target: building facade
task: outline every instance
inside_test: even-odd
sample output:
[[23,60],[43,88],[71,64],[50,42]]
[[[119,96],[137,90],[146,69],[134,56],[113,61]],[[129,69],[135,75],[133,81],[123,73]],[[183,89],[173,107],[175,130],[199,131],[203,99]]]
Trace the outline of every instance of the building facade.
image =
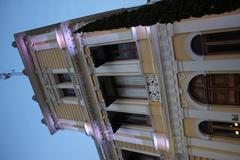
[[240,10],[228,13],[187,19],[171,24],[158,24],[151,26],[143,26],[85,33],[74,33],[83,24],[101,17],[110,15],[120,10],[99,14],[80,18],[57,24],[14,34],[15,40],[23,62],[25,66],[25,73],[29,78],[35,93],[33,99],[38,102],[44,117],[42,121],[48,128],[51,134],[63,129],[83,132],[94,139],[101,160],[240,160],[240,129],[239,125],[240,107]]

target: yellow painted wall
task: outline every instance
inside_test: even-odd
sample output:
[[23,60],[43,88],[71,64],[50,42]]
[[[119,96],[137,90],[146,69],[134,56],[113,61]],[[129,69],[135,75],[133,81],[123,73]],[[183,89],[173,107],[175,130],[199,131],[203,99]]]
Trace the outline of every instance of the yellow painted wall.
[[198,124],[198,119],[190,118],[184,118],[183,122],[184,128],[184,130],[185,136],[189,137],[200,138],[199,133],[194,127],[195,126]]
[[143,70],[144,74],[154,74],[154,66],[153,64],[151,51],[149,41],[146,39],[142,40],[139,40],[140,53],[143,66]]
[[161,104],[157,102],[151,102],[149,106],[150,106],[150,112],[152,119],[153,127],[155,127],[156,131],[156,132],[160,133],[164,133],[165,132],[164,129],[163,115],[162,111]]
[[58,105],[53,107],[53,108],[59,119],[63,119],[67,120],[78,121],[82,122],[84,121],[82,108],[81,107],[77,105],[67,104],[60,104]]
[[68,66],[66,59],[65,53],[59,49],[57,48],[53,48],[55,49],[49,49],[38,51],[35,53],[36,57],[41,68],[42,69],[54,69],[67,68]]
[[190,58],[186,53],[187,52],[185,42],[186,44],[185,40],[186,42],[187,36],[190,34],[177,34],[179,35],[175,35],[173,38],[173,47],[176,60],[182,61],[186,61],[191,60],[191,56]]

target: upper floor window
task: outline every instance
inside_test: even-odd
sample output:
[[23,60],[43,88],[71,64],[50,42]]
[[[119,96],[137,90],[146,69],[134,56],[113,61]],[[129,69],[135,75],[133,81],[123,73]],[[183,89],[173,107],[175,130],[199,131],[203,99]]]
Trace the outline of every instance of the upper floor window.
[[69,74],[65,73],[60,73],[62,74],[56,74],[55,78],[56,77],[55,79],[57,82],[58,83],[71,82],[71,78]]
[[201,56],[206,55],[215,55],[228,54],[232,54],[236,53],[240,54],[240,30],[237,30],[235,31],[219,32],[215,33],[211,33],[199,35],[197,35],[192,39],[191,43],[191,47],[192,49],[196,54]]
[[55,76],[55,80],[58,87],[58,91],[59,91],[58,93],[60,94],[60,98],[63,97],[76,97],[76,95],[74,89],[72,88],[72,84],[65,84],[68,83],[72,83],[72,81],[70,75],[67,73],[61,73],[53,75]]
[[109,45],[105,45],[101,46],[93,47],[90,48],[91,54],[92,57],[95,65],[95,67],[97,67],[107,62],[119,60],[123,60],[138,59],[137,48],[136,50],[136,45],[133,41],[129,43],[113,44]]
[[199,124],[199,130],[203,133],[212,136],[220,136],[236,138],[240,138],[239,133],[240,132],[240,128],[239,123],[222,122],[212,121],[204,121]]
[[230,105],[240,105],[240,74],[209,74],[205,75],[199,75],[195,77],[190,81],[188,90],[191,97],[200,103],[205,104],[209,104]]
[[76,97],[76,95],[74,89],[70,88],[63,88],[65,89],[61,89],[61,90],[63,97]]
[[141,153],[131,151],[123,150],[122,151],[123,160],[158,160],[161,158],[151,155],[149,155]]

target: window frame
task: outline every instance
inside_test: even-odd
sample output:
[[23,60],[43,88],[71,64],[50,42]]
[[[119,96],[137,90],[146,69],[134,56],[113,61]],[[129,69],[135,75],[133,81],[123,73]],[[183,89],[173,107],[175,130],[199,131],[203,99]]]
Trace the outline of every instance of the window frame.
[[[221,55],[236,54],[240,54],[240,49],[236,50],[222,52],[220,51],[211,52],[209,51],[211,46],[214,47],[214,46],[218,48],[221,47],[232,45],[234,45],[238,46],[239,43],[240,45],[240,37],[236,38],[237,37],[232,37],[232,39],[228,37],[232,32],[240,32],[240,30],[236,29],[237,30],[223,31],[216,32],[210,33],[206,33],[202,34],[198,32],[199,33],[193,33],[188,36],[187,41],[189,44],[187,45],[188,51],[190,54],[194,54],[196,56],[193,58],[200,57],[208,56]],[[200,36],[201,40],[202,48],[202,53],[200,54],[197,52],[194,51],[197,50],[193,48],[193,41],[196,36]],[[222,39],[214,40],[216,41],[209,40],[209,37],[215,35],[216,36],[218,34],[230,34],[226,36],[224,40],[222,36]],[[231,49],[231,46],[230,47]]]
[[[204,120],[206,121],[201,121],[198,126],[199,131],[203,134],[208,136],[221,137],[238,138],[236,139],[240,138],[240,135],[236,135],[234,131],[239,131],[240,133],[240,123],[238,126],[234,126],[234,123],[236,122],[228,122],[212,121]],[[231,135],[230,132],[230,131],[233,131]],[[222,132],[219,132],[220,129]],[[226,133],[224,133],[225,130]],[[202,125],[204,126],[201,126]]]
[[[238,86],[240,82],[240,74],[238,73],[234,73],[230,74],[226,73],[227,74],[199,74],[193,77],[192,78],[189,82],[187,90],[188,93],[191,98],[198,103],[208,105],[225,105],[240,106],[240,97],[239,99],[238,96],[236,96],[240,94],[240,90]],[[225,81],[224,80],[225,86],[221,86],[223,84],[214,84],[214,78],[218,79],[217,78],[217,76],[222,76],[222,79],[227,80],[229,81],[227,82]],[[222,93],[222,95],[224,95],[226,99],[221,102],[218,101],[216,93]],[[198,92],[194,92],[199,88],[199,93],[205,93],[203,99],[196,98]],[[202,80],[203,78],[202,86],[200,86],[196,83],[202,76]],[[230,100],[231,95],[234,95],[234,100],[232,97]],[[234,84],[228,83],[228,82],[231,82],[232,80]],[[219,85],[221,85],[220,86],[216,86]]]

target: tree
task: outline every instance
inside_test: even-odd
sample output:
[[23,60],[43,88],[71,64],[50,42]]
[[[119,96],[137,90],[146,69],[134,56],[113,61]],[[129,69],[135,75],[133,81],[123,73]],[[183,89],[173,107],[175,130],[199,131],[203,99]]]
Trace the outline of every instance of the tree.
[[157,23],[161,23],[165,24],[170,23],[184,19],[192,17],[201,17],[205,15],[216,14],[220,14],[226,12],[230,12],[240,8],[240,0],[162,0],[155,3],[141,6],[136,9],[130,10],[127,9],[119,13],[110,15],[111,16],[101,18],[91,22],[79,28],[76,32],[88,32],[106,30],[121,28],[128,28],[141,25],[144,26],[148,26],[153,25]]

